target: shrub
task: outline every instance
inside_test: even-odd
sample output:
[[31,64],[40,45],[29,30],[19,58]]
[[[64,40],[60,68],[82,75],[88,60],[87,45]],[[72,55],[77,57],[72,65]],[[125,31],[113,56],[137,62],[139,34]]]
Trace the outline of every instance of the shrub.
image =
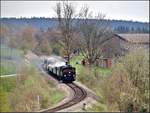
[[52,97],[57,95],[57,93],[59,93],[56,89],[50,86],[44,78],[40,75],[39,74],[37,70],[33,67],[25,67],[19,72],[20,74],[17,78],[17,85],[13,91],[11,92],[10,97],[10,104],[12,111],[22,112],[23,111],[36,111],[40,109],[45,108],[52,105],[57,101],[57,102],[62,99],[63,95],[61,92],[61,94],[62,96],[57,99],[53,100]]
[[149,62],[148,55],[144,50],[140,48],[141,49],[137,49],[131,52],[125,56],[120,58],[117,63],[114,67],[113,69],[112,76],[108,79],[107,96],[107,100],[109,104],[108,107],[115,105],[115,103],[117,103],[119,111],[143,111],[143,107],[145,111],[148,111],[149,109],[149,101],[148,103],[149,97],[149,85],[148,87],[149,81],[149,67],[148,60]]
[[54,47],[52,50],[52,53],[58,55],[60,55],[60,52],[58,47]]

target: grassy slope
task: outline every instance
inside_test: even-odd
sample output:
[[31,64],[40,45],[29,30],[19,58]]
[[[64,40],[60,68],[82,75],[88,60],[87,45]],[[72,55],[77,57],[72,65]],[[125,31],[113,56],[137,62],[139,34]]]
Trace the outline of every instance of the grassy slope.
[[[20,73],[20,76],[3,78],[0,78],[0,84],[1,82],[0,89],[0,101],[1,99],[0,106],[0,111],[37,111],[40,109],[46,108],[51,106],[57,103],[63,99],[64,97],[64,92],[58,91],[55,86],[54,86],[46,81],[42,76],[38,74],[38,71],[33,67],[35,66],[28,65],[27,68],[23,68]],[[40,98],[40,105],[37,104],[37,96],[41,97]]]
[[[37,111],[37,110],[49,107],[57,103],[64,98],[64,92],[58,91],[55,86],[45,81],[45,79],[41,76],[38,73],[33,64],[26,64],[27,67],[29,67],[24,69],[22,66],[21,71],[22,75],[18,77],[18,76],[2,78],[0,78],[0,111]],[[18,64],[17,66],[16,59],[18,62],[18,59],[23,59],[23,52],[19,50],[15,49],[12,49],[5,46],[1,45],[1,58],[0,75],[2,75],[13,74],[17,72]],[[37,105],[37,95],[41,96],[40,97],[40,106]]]
[[11,56],[22,57],[23,55],[23,51],[15,49],[12,49],[6,46],[2,45],[1,46],[1,57],[6,57]]
[[4,78],[6,77],[0,79],[1,83],[1,87],[7,92],[11,92],[13,89],[14,88],[16,87],[16,77],[15,76],[13,77],[8,77]]
[[[102,112],[107,111],[106,102],[105,98],[103,98],[103,93],[101,88],[102,88],[104,84],[103,85],[103,80],[111,74],[111,69],[96,67],[97,66],[92,66],[92,68],[90,68],[83,66],[80,64],[76,64],[77,61],[82,61],[80,60],[84,57],[80,55],[78,56],[76,56],[71,59],[70,64],[75,67],[76,67],[77,76],[77,80],[84,84],[85,85],[89,88],[93,90],[100,98],[101,102],[97,105],[95,105],[91,108],[87,110],[90,111],[100,111]],[[96,72],[98,76],[95,76],[95,70],[96,68]]]
[[76,62],[81,60],[83,58],[80,54],[80,56],[76,56],[74,57],[70,60],[70,64],[76,68],[76,73],[79,74],[84,67],[82,65],[78,64],[76,64]]
[[[71,59],[70,64],[75,67],[76,67],[77,74],[81,74],[79,73],[84,69],[82,68],[87,68],[85,67],[80,64],[76,64],[77,61],[81,61],[83,57],[82,55],[78,55],[80,56],[76,56]],[[98,75],[106,76],[111,74],[111,70],[106,68],[104,68],[93,66],[92,69],[93,72],[96,68],[96,71],[100,74]]]
[[7,60],[2,60],[0,63],[1,69],[0,67],[1,71],[0,69],[0,75],[7,75],[16,73],[16,69],[15,62]]
[[[19,50],[15,49],[12,49],[2,45],[1,46],[0,54],[1,52],[0,57],[1,57],[0,70],[0,75],[5,75],[12,74],[16,73],[17,64],[16,63],[13,59],[15,57],[17,59],[19,59],[23,57],[23,52]],[[9,58],[11,59],[6,59]]]

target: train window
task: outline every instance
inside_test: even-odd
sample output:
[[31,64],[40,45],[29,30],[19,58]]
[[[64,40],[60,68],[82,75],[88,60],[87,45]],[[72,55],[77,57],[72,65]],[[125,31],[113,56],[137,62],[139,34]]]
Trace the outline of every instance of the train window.
[[57,70],[57,74],[59,77],[59,72],[60,68],[58,66]]
[[56,74],[58,75],[58,67],[56,68],[57,70]]
[[53,67],[53,72],[54,74],[55,70]]
[[53,72],[55,75],[55,68],[53,68]]
[[62,69],[60,69],[60,76],[62,76]]
[[55,69],[55,74],[57,74],[57,66]]

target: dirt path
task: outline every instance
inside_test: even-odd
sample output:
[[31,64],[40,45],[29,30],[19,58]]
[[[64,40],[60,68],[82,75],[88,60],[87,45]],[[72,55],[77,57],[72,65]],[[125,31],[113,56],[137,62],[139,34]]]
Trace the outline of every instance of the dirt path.
[[9,75],[1,75],[0,77],[4,77],[2,78],[7,77],[17,76],[17,74],[11,74]]

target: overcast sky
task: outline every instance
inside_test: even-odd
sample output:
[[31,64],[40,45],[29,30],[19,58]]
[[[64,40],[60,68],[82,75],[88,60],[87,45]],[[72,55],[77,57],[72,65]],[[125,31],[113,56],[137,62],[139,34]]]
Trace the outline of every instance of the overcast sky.
[[[106,18],[109,19],[117,19],[139,21],[145,22],[149,22],[149,1],[71,1],[71,3],[73,3],[76,8],[76,9],[78,12],[81,7],[81,6],[85,5],[85,4],[89,6],[90,10],[94,12],[94,14],[97,14],[99,12],[106,14]],[[57,1],[1,1],[1,17],[55,17],[55,13],[54,13],[53,9]]]

